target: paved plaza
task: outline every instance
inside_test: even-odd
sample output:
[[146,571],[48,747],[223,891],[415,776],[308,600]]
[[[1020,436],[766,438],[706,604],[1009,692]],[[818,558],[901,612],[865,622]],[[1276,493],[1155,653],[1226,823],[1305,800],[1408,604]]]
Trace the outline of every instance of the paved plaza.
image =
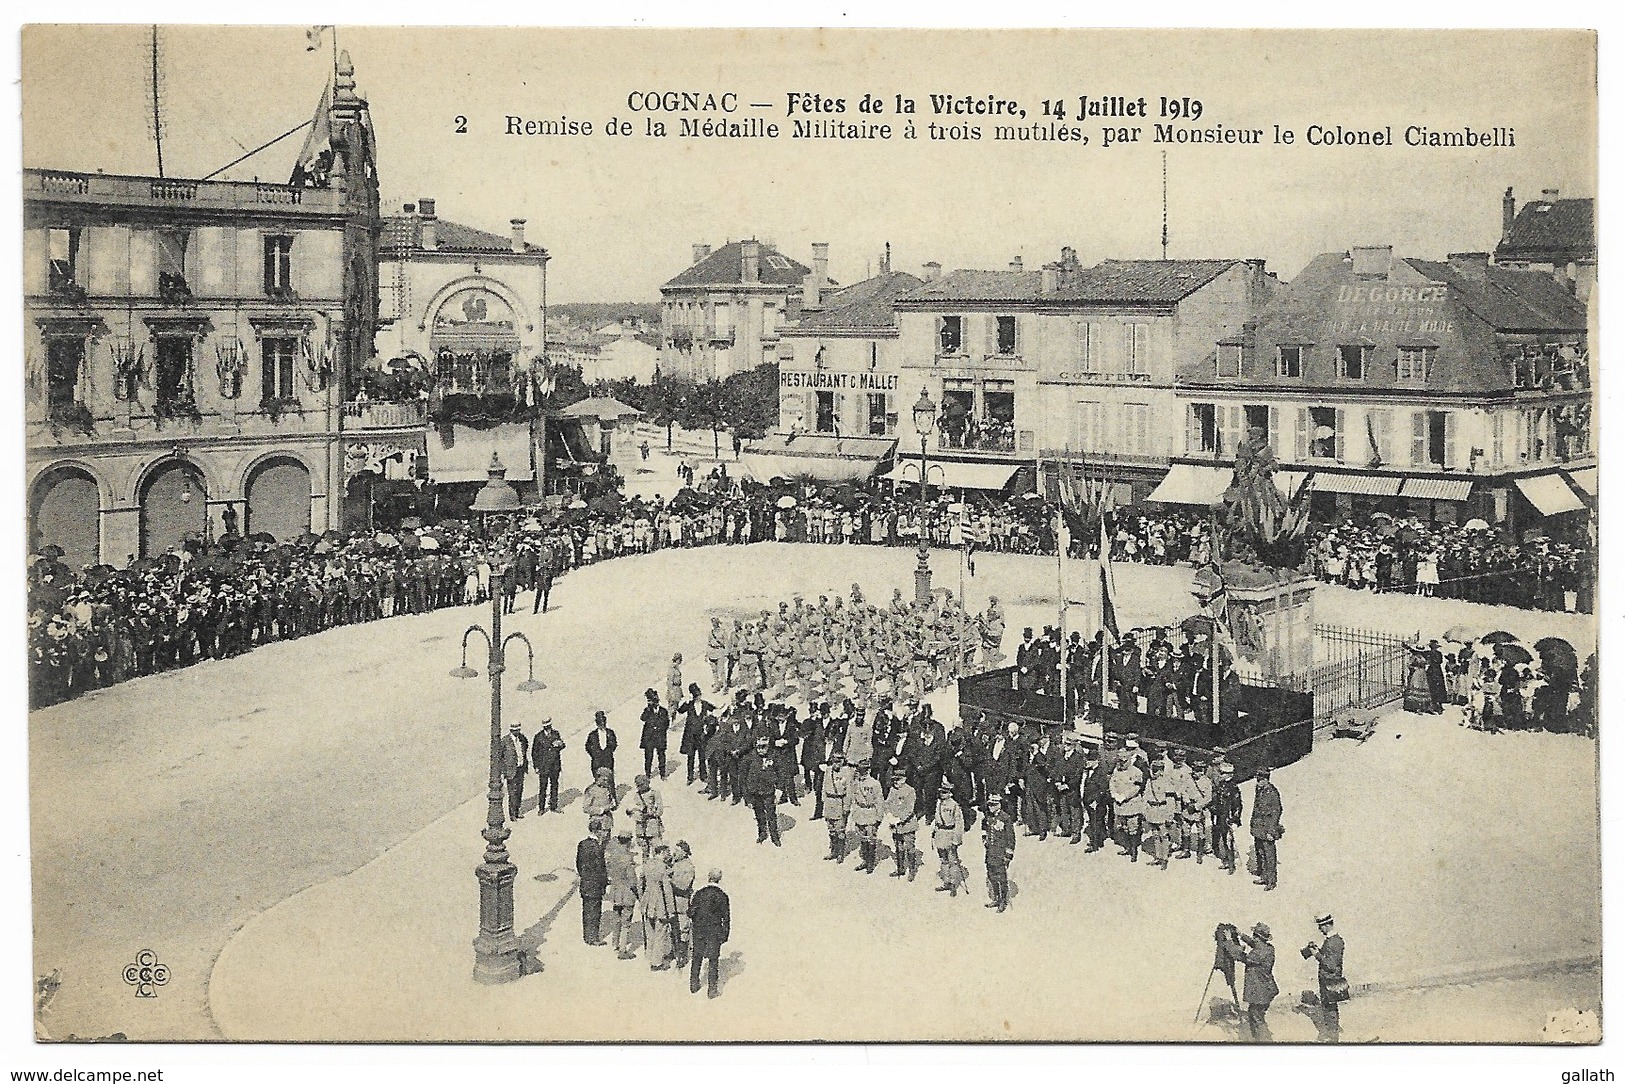
[[[683,979],[581,944],[573,868],[586,763],[579,744],[595,708],[608,709],[632,767],[642,688],[661,687],[671,652],[683,651],[691,680],[701,680],[707,616],[755,611],[793,593],[843,593],[856,581],[875,599],[908,582],[912,550],[763,544],[620,559],[577,570],[558,583],[550,615],[512,619],[536,643],[543,694],[507,693],[508,709],[528,734],[549,713],[567,739],[562,815],[521,819],[509,845],[518,866],[518,929],[547,969],[503,988],[470,981],[488,742],[485,683],[450,679],[463,627],[489,609],[455,609],[350,627],[102,690],[30,717],[36,972],[62,974],[41,1025],[50,1035],[150,1039],[1233,1038],[1225,1022],[1192,1029],[1217,922],[1267,922],[1276,932],[1282,993],[1271,1016],[1278,1038],[1313,1039],[1313,1025],[1291,1007],[1314,980],[1296,952],[1322,908],[1337,912],[1352,982],[1378,985],[1344,1011],[1347,1039],[1537,1038],[1550,1012],[1597,1005],[1599,941],[1596,745],[1578,737],[1537,733],[1481,735],[1444,716],[1387,715],[1371,742],[1330,741],[1276,776],[1286,807],[1280,891],[1265,895],[1245,877],[1182,861],[1168,871],[1022,838],[1012,871],[1017,893],[1007,915],[933,891],[929,872],[913,885],[819,861],[826,837],[805,806],[787,809],[785,848],[757,847],[748,810],[708,802],[668,780],[667,837],[689,840],[699,869],[721,865],[735,914],[721,998],[690,997]],[[1571,639],[1583,656],[1592,649],[1591,619],[1319,588],[1319,619],[1410,635],[1462,624]],[[1012,644],[1023,625],[1053,623],[1054,560],[983,554],[967,594],[974,609],[995,593],[1007,606]],[[1190,611],[1190,568],[1133,566],[1115,570],[1126,623],[1172,622]],[[123,966],[149,947],[172,972],[159,998],[134,999]],[[958,588],[957,554],[935,553],[938,587]],[[965,857],[979,885],[980,844],[971,832]]]

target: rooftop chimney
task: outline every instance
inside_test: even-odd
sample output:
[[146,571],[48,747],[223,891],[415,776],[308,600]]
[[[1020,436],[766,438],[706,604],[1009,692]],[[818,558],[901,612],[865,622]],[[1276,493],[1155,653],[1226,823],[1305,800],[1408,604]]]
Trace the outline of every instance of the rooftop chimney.
[[426,250],[434,250],[438,248],[437,229],[435,207],[435,200],[431,198],[420,198],[418,202],[419,214],[421,219],[420,240],[421,247]]
[[1548,188],[1542,190],[1541,195],[1543,201],[1550,202],[1554,202],[1558,200],[1559,196],[1559,188]]
[[1023,258],[1018,254],[1011,259],[1009,263],[1009,271],[1020,273],[1023,268]]
[[1382,246],[1357,246],[1351,250],[1353,274],[1360,276],[1385,277],[1389,271],[1392,259],[1392,245]]
[[741,241],[742,281],[747,284],[753,284],[759,282],[759,242],[753,239]]
[[1448,262],[1451,269],[1464,277],[1482,281],[1486,278],[1486,270],[1489,260],[1489,252],[1457,252],[1448,254]]
[[942,268],[941,262],[931,261],[924,264],[922,268],[923,276],[926,281],[935,281],[941,276]]
[[416,204],[412,203],[404,203],[402,209],[404,214],[411,215],[416,214]]
[[708,244],[699,244],[697,243],[692,246],[692,264],[698,264],[705,260],[711,254],[711,246]]
[[515,218],[510,220],[512,248],[515,253],[522,253],[526,252],[525,229],[526,220],[521,218]]
[[1502,207],[1502,242],[1510,241],[1511,235],[1516,215],[1516,206],[1513,187],[1508,186],[1503,196]]
[[812,243],[812,271],[803,279],[803,308],[809,310],[816,309],[821,306],[823,290],[828,280],[828,258],[829,244],[824,242]]

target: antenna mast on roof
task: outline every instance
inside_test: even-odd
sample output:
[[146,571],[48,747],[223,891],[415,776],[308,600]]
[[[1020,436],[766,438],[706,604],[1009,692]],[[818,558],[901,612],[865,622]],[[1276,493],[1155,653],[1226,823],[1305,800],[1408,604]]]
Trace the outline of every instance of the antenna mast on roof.
[[158,176],[162,179],[165,175],[162,146],[163,126],[160,101],[161,89],[158,25],[154,23],[150,29],[150,81],[153,135],[155,140]]
[[1162,230],[1161,234],[1162,258],[1165,262],[1168,258],[1168,199],[1167,176],[1167,152],[1165,148],[1162,153]]

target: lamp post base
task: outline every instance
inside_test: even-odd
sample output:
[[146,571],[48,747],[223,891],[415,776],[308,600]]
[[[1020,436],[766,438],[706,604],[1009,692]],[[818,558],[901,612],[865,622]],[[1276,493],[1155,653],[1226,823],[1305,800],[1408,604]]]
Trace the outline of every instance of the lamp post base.
[[931,584],[932,574],[928,558],[926,552],[922,550],[919,555],[919,560],[914,573],[915,583],[915,601],[922,606],[930,604],[932,596],[932,588]]
[[475,951],[474,980],[482,984],[492,985],[517,980],[521,975],[518,942],[513,929],[513,886],[517,873],[516,867],[510,863],[483,863],[475,872],[480,885],[481,930],[473,943]]

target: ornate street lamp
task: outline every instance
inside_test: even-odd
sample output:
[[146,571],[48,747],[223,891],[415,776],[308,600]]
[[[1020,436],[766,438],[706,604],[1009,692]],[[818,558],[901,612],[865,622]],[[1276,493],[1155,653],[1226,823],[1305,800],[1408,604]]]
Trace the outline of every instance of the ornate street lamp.
[[489,539],[493,516],[511,515],[521,511],[523,506],[515,488],[505,480],[506,469],[494,451],[488,471],[488,480],[478,493],[471,509],[475,516],[481,536]]
[[926,485],[928,474],[927,444],[929,435],[934,431],[937,414],[937,406],[929,397],[923,386],[921,396],[912,409],[913,421],[920,439],[921,452],[918,536],[918,558],[915,574],[915,596],[917,604],[923,606],[928,605],[931,599],[931,572],[929,561],[926,528]]
[[[501,683],[508,643],[518,639],[527,649],[527,679],[516,686],[522,692],[538,692],[547,687],[534,675],[534,648],[523,632],[502,633],[503,594],[496,586],[507,567],[507,556],[492,560],[491,628],[489,632],[477,624],[469,626],[463,635],[461,665],[449,672],[457,678],[476,678],[479,672],[468,665],[468,639],[477,632],[487,643],[487,671],[490,687],[490,734],[487,826],[481,834],[486,842],[483,860],[476,870],[480,896],[480,928],[475,944],[474,980],[487,985],[510,981],[520,977],[519,945],[515,936],[513,886],[517,873],[504,844],[511,834],[505,823],[501,762],[503,741]],[[501,465],[493,455],[492,477],[475,502],[476,511],[517,511],[517,494],[501,479]],[[493,493],[493,488],[506,489],[514,508],[505,507],[501,492]],[[489,506],[481,509],[482,500]]]

